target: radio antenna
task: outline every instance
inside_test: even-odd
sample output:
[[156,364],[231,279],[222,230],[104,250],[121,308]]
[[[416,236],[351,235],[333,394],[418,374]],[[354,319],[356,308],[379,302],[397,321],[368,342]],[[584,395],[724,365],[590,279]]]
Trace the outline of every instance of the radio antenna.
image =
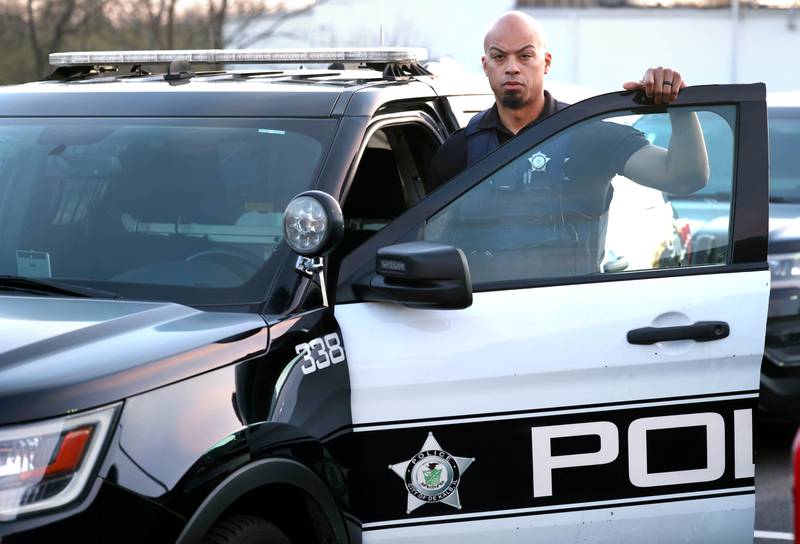
[[384,46],[384,0],[378,0],[379,8],[379,44],[381,47]]

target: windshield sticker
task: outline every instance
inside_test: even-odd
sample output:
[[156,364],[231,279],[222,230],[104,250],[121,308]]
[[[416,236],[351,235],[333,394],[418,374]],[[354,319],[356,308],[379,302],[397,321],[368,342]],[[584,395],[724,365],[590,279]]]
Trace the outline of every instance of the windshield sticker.
[[19,276],[33,278],[48,278],[52,277],[52,272],[49,252],[30,250],[16,250],[17,273]]

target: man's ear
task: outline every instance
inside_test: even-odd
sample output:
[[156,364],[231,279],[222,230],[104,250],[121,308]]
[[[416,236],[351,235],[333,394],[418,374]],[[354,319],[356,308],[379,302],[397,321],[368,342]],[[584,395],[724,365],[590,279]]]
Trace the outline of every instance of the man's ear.
[[544,58],[544,64],[545,62],[544,70],[545,75],[549,72],[551,65],[552,60],[552,56],[550,52],[549,51],[545,53]]
[[488,73],[486,65],[487,63],[487,59],[485,55],[481,57],[481,62],[483,70],[485,75],[488,76]]

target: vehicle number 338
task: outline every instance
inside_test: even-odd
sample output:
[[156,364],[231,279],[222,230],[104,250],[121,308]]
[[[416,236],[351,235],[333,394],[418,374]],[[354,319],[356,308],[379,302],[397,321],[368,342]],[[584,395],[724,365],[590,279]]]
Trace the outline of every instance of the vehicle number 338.
[[305,375],[321,370],[345,360],[345,353],[338,333],[332,333],[319,338],[315,338],[308,342],[295,346],[295,350],[298,355],[302,355],[303,360],[302,371]]

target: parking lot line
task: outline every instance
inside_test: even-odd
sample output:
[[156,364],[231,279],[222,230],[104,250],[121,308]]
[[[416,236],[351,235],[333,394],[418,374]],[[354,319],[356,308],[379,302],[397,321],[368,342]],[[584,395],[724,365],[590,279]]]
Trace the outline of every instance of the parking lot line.
[[754,538],[774,540],[789,541],[793,541],[795,536],[791,533],[783,532],[768,531],[764,531],[756,530],[754,533]]

